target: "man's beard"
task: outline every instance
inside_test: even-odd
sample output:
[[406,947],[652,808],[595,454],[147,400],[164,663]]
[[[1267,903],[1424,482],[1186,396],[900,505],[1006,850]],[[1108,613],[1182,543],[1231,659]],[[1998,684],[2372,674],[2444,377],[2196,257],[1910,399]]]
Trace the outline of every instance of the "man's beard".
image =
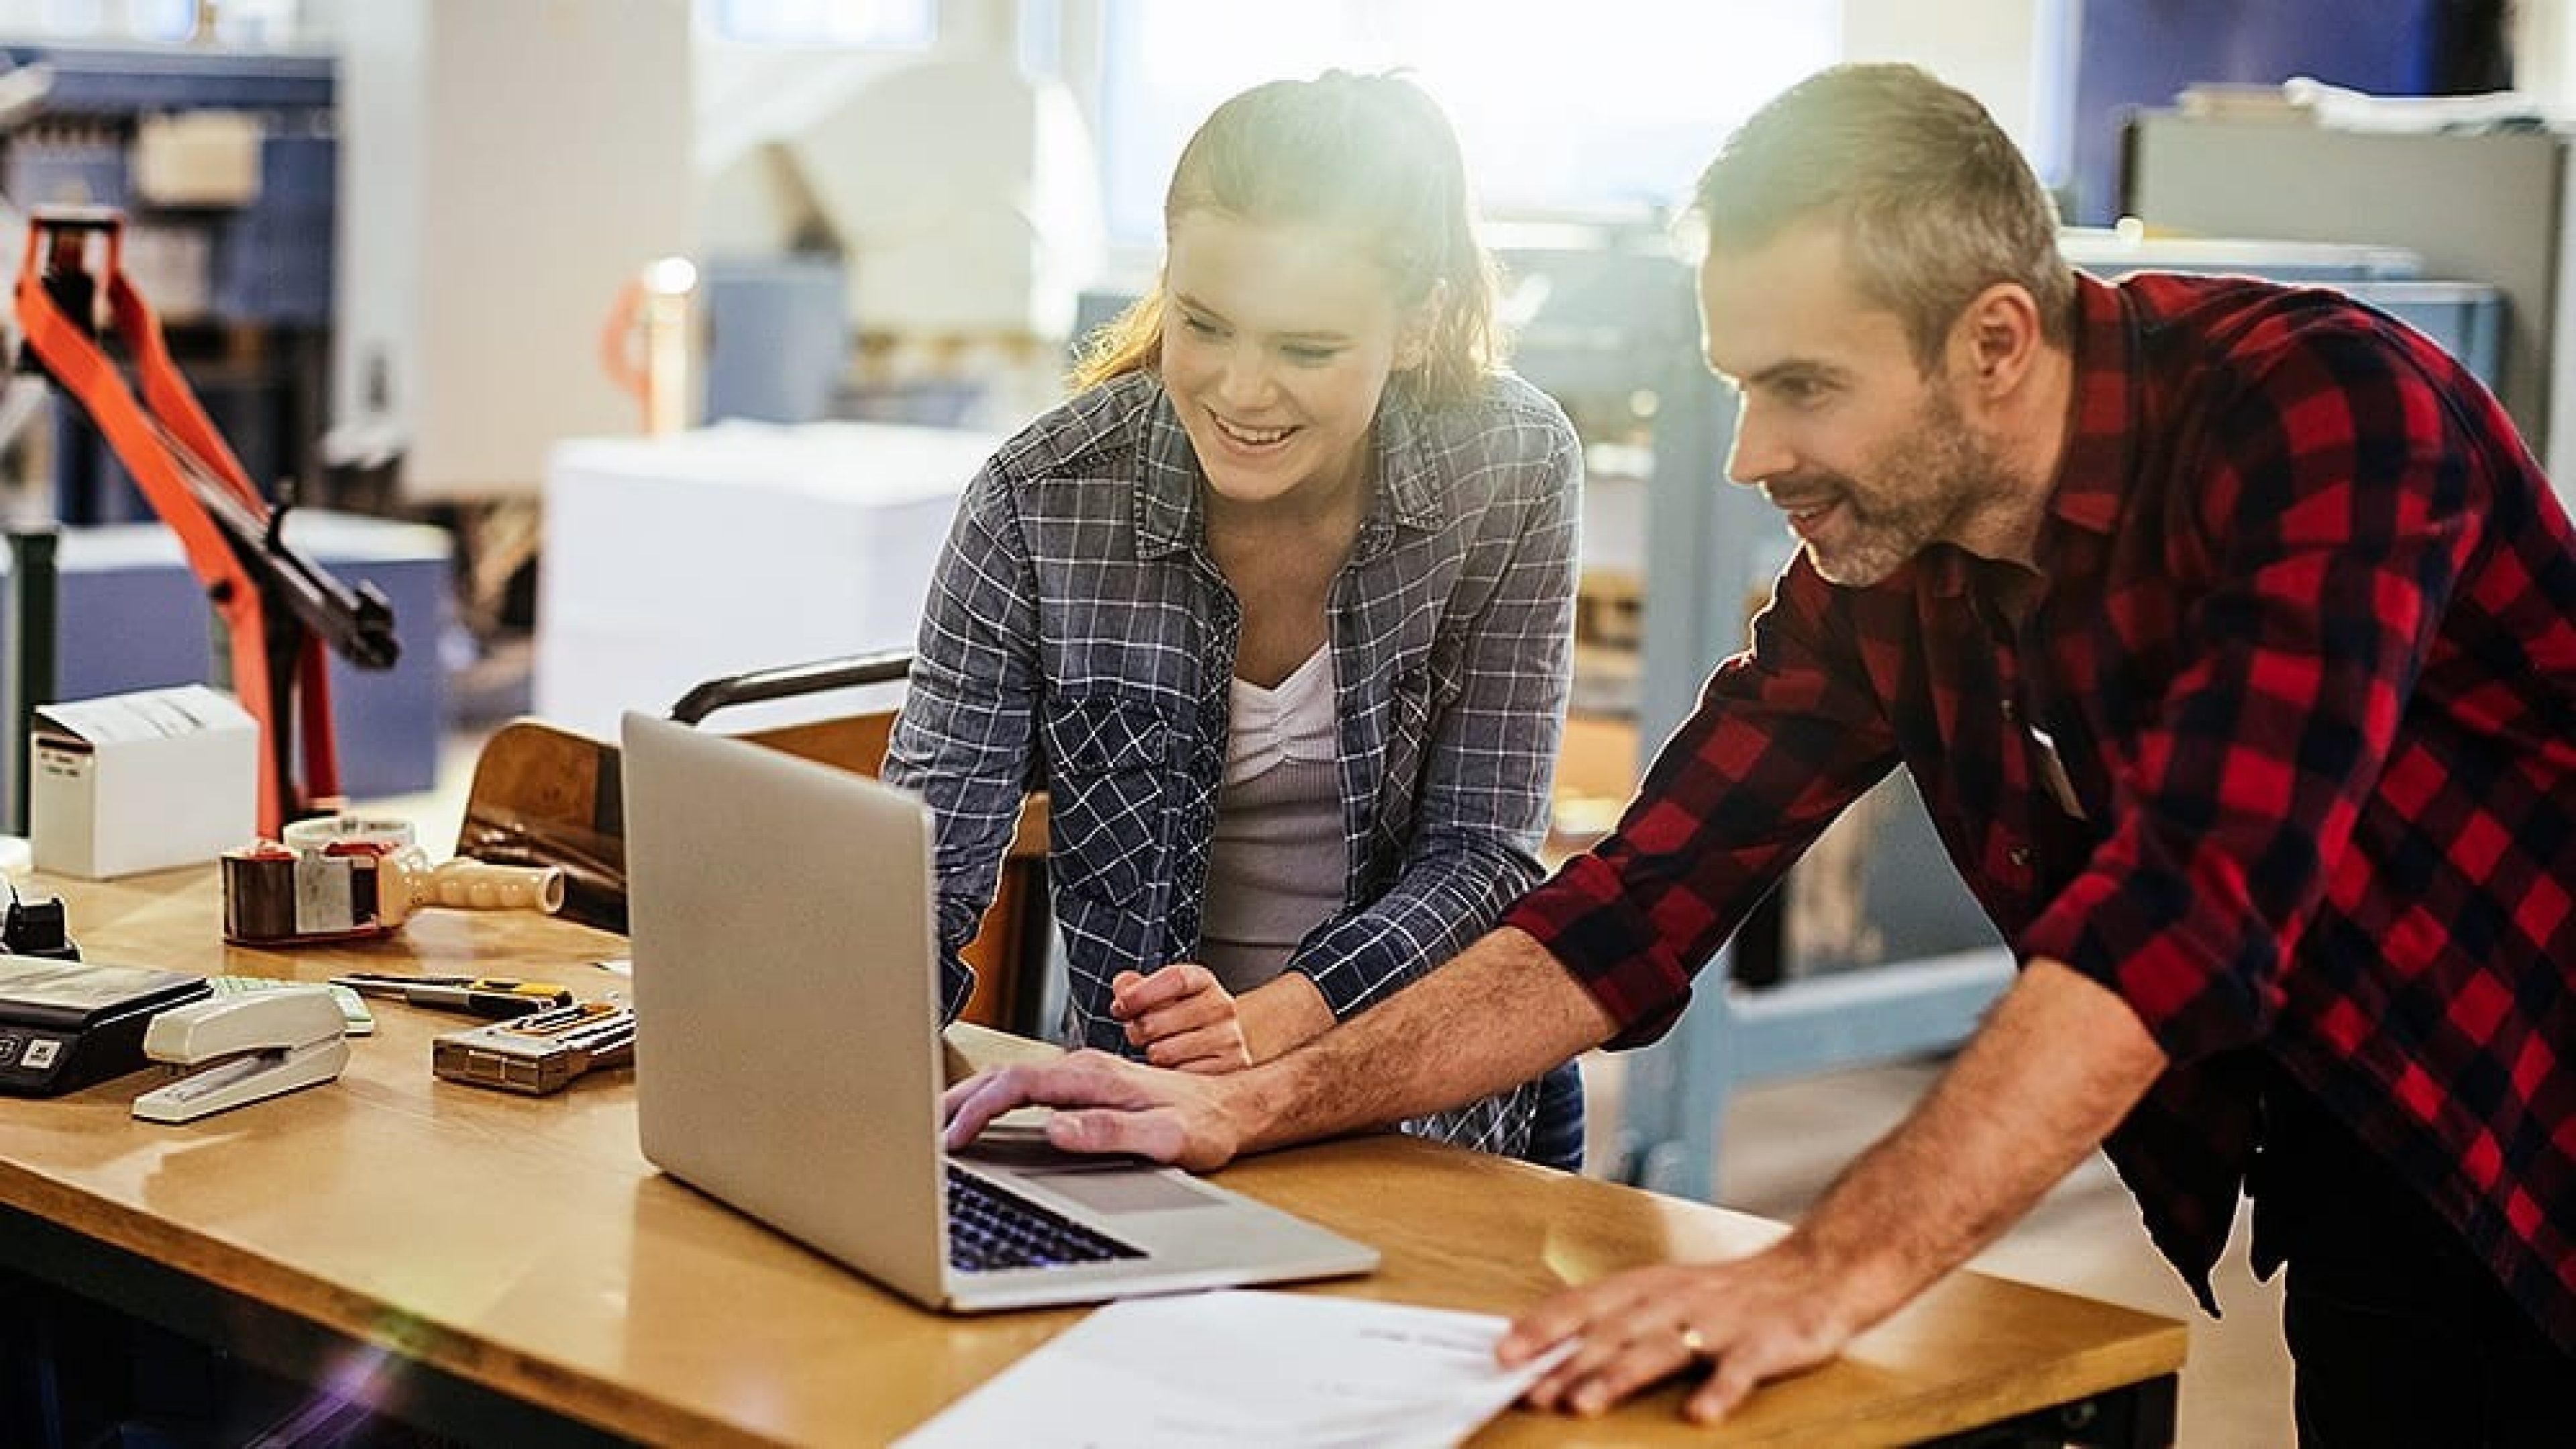
[[1999,483],[2002,473],[1992,451],[1973,432],[1945,392],[1935,389],[1927,398],[1912,427],[1882,451],[1869,471],[1870,484],[1837,474],[1816,480],[1837,498],[1840,516],[1831,520],[1837,533],[1824,548],[1809,540],[1805,550],[1821,577],[1841,587],[1866,588],[1884,581],[1928,545],[1953,531],[1973,506]]

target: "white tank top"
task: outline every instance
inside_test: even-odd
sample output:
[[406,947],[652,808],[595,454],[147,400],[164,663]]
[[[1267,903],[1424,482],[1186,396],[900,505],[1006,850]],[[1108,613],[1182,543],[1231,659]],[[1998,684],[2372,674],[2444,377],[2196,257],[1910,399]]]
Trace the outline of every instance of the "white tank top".
[[1338,784],[1334,665],[1328,643],[1272,689],[1233,679],[1226,771],[1219,793],[1208,871],[1200,960],[1237,996],[1276,977],[1299,940],[1341,906],[1346,869]]

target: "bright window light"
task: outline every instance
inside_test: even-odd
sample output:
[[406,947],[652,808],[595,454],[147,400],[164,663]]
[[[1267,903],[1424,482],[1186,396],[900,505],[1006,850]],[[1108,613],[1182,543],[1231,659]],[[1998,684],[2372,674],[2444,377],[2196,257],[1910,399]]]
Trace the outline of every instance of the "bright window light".
[[1723,136],[1755,107],[1804,75],[1840,57],[1840,0],[1678,5],[1666,0],[1594,0],[1572,7],[1555,0],[1308,0],[1293,6],[1212,5],[1200,0],[1109,0],[1101,137],[1110,229],[1120,243],[1158,245],[1162,191],[1187,135],[1224,97],[1267,79],[1312,76],[1326,69],[1407,70],[1441,103],[1458,129],[1484,212],[1494,217],[1640,214],[1679,202]]
[[721,39],[752,44],[854,46],[910,49],[927,47],[936,37],[936,0],[698,0],[701,27]]

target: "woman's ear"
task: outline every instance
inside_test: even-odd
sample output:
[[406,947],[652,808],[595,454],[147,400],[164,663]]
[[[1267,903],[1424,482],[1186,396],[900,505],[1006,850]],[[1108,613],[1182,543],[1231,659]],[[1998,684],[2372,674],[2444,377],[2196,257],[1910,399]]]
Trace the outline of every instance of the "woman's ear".
[[1447,303],[1447,283],[1441,280],[1434,280],[1425,296],[1408,309],[1400,322],[1391,370],[1402,372],[1418,370],[1430,361],[1432,338]]

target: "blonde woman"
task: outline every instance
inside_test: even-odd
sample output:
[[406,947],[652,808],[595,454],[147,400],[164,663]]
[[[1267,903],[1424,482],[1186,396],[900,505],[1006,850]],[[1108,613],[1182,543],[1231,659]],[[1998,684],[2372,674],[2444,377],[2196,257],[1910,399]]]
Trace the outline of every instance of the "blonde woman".
[[[972,981],[958,954],[984,910],[1024,791],[1051,794],[1050,887],[1071,973],[1066,1039],[1168,1066],[1222,1073],[1273,1057],[1370,1005],[1479,937],[1532,882],[1568,694],[1581,451],[1559,407],[1498,366],[1491,262],[1475,238],[1459,147],[1438,107],[1409,80],[1338,73],[1247,90],[1216,110],[1185,147],[1166,197],[1166,265],[1156,288],[1093,342],[1070,400],[1003,446],[969,488],[935,579],[886,776],[923,792],[936,812],[947,1010],[961,1008]],[[1409,1129],[1572,1168],[1581,1149],[1581,1088],[1571,1066]]]

